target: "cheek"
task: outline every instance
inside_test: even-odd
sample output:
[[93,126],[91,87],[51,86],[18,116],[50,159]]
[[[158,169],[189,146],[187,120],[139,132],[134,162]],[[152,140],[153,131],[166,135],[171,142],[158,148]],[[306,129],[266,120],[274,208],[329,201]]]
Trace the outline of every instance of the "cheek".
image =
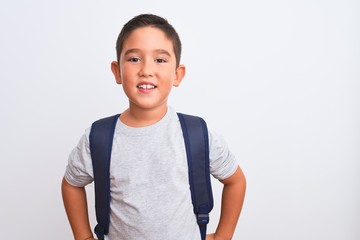
[[173,70],[166,70],[168,71],[164,71],[163,74],[164,78],[168,80],[169,82],[173,82],[176,78],[176,72]]
[[126,66],[122,68],[121,72],[121,76],[123,81],[131,81],[132,78],[133,80],[135,73],[136,75],[136,69],[133,67]]

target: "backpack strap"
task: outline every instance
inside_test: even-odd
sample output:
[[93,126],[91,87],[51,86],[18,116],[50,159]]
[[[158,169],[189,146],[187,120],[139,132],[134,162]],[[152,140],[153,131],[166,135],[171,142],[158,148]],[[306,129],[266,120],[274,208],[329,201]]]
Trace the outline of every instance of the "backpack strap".
[[209,157],[209,142],[206,122],[200,117],[178,113],[178,115],[182,129],[185,143],[188,165],[190,187],[193,206],[194,213],[196,214],[197,220],[200,230],[202,239],[205,240],[206,236],[206,228],[209,221],[209,214],[213,207],[213,199],[210,176]]
[[97,224],[94,231],[99,240],[104,240],[104,235],[108,234],[110,217],[110,168],[110,163],[113,138],[116,123],[119,117],[119,114],[98,120],[92,124],[89,139],[89,144],[93,167],[95,195],[95,205]]

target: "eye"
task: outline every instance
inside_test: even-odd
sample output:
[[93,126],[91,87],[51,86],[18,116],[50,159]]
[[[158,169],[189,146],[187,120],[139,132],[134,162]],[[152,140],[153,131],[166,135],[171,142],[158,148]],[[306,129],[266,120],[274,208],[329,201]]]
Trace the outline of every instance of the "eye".
[[130,62],[139,62],[140,60],[140,58],[138,57],[131,57],[127,60]]
[[167,60],[160,58],[156,59],[155,58],[155,62],[160,63],[166,63],[167,61]]

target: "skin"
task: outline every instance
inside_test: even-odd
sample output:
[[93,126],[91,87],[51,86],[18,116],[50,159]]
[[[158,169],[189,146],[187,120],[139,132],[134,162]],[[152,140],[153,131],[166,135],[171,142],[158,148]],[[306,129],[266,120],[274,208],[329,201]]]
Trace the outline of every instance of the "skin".
[[238,220],[240,215],[244,200],[246,188],[246,179],[240,167],[239,166],[234,174],[228,178],[220,181],[224,184],[222,196],[221,211],[220,219],[215,233],[207,235],[206,240],[231,240],[233,236]]
[[85,188],[83,187],[76,187],[71,185],[63,178],[62,185],[62,192],[63,200],[65,208],[68,218],[75,240],[79,240],[92,239],[93,235],[91,230],[89,221],[87,204]]
[[[122,85],[123,89],[129,100],[129,107],[121,116],[120,120],[128,126],[137,127],[141,127],[150,125],[160,120],[166,114],[167,108],[167,100],[173,86],[178,88],[185,74],[185,66],[182,65],[176,66],[176,59],[172,43],[161,30],[153,27],[145,27],[134,30],[124,44],[122,52],[120,56],[120,62],[112,62],[111,68],[117,83]],[[138,87],[142,84],[147,84],[155,86],[155,88],[146,90]]]
[[[150,26],[135,29],[124,43],[123,49],[118,62],[115,61],[111,63],[111,69],[113,73],[117,84],[122,85],[123,89],[129,100],[129,107],[121,115],[120,120],[125,124],[132,127],[144,127],[158,122],[166,114],[168,97],[173,87],[178,87],[185,76],[185,65],[177,65],[172,43],[161,30]],[[230,177],[221,181],[224,185],[222,197],[221,215],[216,232],[207,235],[206,240],[230,240],[234,233],[244,200],[246,185],[245,177],[239,166],[235,173]],[[62,195],[65,208],[74,236],[74,240],[82,240],[93,239],[93,235],[90,227],[88,214],[85,188],[72,186],[63,178],[62,185]],[[145,86],[152,86],[149,88],[142,88]]]

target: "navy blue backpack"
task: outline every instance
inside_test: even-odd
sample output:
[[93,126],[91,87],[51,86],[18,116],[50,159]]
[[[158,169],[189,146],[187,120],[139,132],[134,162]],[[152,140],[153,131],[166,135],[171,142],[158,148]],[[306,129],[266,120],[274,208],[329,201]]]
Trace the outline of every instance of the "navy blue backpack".
[[[180,121],[183,133],[187,157],[188,165],[189,182],[191,194],[194,213],[195,213],[201,234],[202,239],[205,240],[206,236],[206,227],[209,221],[209,214],[213,207],[213,200],[210,177],[209,162],[209,144],[207,127],[205,121],[200,117],[177,113]],[[94,231],[99,240],[104,240],[104,235],[108,235],[110,212],[110,179],[109,175],[112,145],[115,127],[120,115],[118,114],[113,116],[98,120],[92,124],[89,138],[91,155],[94,172],[95,206],[97,224]]]

